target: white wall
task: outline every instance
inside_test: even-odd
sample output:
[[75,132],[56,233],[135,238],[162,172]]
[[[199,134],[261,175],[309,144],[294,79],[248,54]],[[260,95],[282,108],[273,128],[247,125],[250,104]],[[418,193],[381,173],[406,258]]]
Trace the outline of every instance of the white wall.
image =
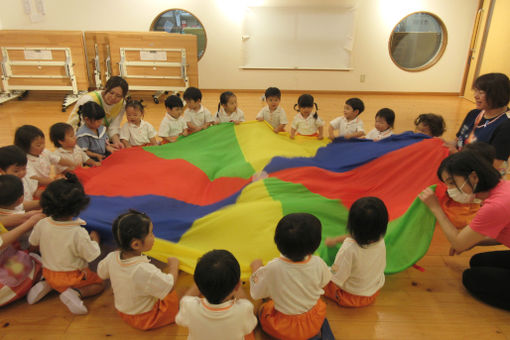
[[[330,5],[340,2],[331,0],[258,0],[103,0],[43,0],[46,14],[40,22],[32,23],[29,16],[24,13],[22,0],[1,0],[0,5],[0,28],[7,29],[75,30],[113,30],[148,31],[153,19],[160,13],[171,8],[181,8],[192,12],[205,26],[208,40],[205,55],[199,62],[199,85],[205,89],[263,89],[274,84],[282,89],[301,90],[380,91],[427,92],[456,92],[460,90],[478,0],[341,0],[342,4],[358,3],[352,71],[243,70],[238,69],[242,62],[241,39],[242,7],[249,3],[280,5],[302,5],[306,3]],[[395,66],[388,55],[388,39],[393,28],[401,18],[415,11],[430,11],[442,19],[448,31],[448,44],[443,56],[435,66],[422,72],[406,72]],[[360,74],[366,74],[366,82],[360,83]]]

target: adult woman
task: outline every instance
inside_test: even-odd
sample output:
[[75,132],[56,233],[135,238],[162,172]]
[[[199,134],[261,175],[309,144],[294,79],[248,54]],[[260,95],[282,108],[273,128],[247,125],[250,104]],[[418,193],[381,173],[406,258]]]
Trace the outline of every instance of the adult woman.
[[507,106],[510,99],[510,81],[508,77],[501,73],[490,73],[481,76],[476,79],[473,85],[474,95],[477,108],[468,113],[457,133],[457,138],[455,142],[457,149],[462,149],[463,146],[477,140],[491,144],[496,148],[496,158],[494,166],[503,173],[506,169],[506,162],[510,154],[510,112]]
[[[466,203],[480,200],[484,203],[469,225],[460,230],[456,229],[444,213],[436,197],[430,188],[425,189],[419,196],[435,216],[452,247],[450,253],[460,253],[478,245],[491,245],[502,244],[510,248],[510,181],[501,180],[501,175],[493,166],[472,151],[467,150],[448,156],[439,167],[437,172],[439,179],[447,185],[449,196],[457,202]],[[510,310],[510,255],[510,250],[482,253],[473,256],[470,261],[470,268],[463,273],[463,283],[471,294],[483,301],[491,305]]]
[[125,98],[128,92],[128,83],[122,78],[118,76],[112,76],[107,82],[104,91],[93,91],[81,97],[77,102],[69,116],[68,123],[76,129],[80,120],[78,113],[79,107],[85,103],[91,101],[93,101],[100,105],[105,110],[106,116],[104,119],[104,124],[106,128],[111,142],[115,148],[119,149],[124,147],[119,138],[120,132],[120,124],[124,116],[126,102]]

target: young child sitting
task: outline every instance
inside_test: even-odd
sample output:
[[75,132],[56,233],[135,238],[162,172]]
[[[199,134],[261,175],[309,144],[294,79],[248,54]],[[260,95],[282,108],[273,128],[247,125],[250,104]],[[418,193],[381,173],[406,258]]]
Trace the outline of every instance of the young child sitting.
[[272,127],[274,132],[277,133],[285,131],[285,127],[288,122],[285,111],[280,106],[281,96],[281,92],[278,88],[274,87],[268,87],[265,92],[265,98],[267,105],[259,111],[256,117],[256,120],[261,121],[265,121],[269,123]]
[[[12,174],[4,174],[0,176],[0,189],[5,192],[0,192],[0,194],[3,198],[0,203],[0,224],[9,229],[13,228],[24,222],[32,216],[36,214],[40,214],[42,210],[33,210],[29,212],[25,212],[23,205],[24,201],[24,191],[22,179]],[[27,241],[28,239],[28,233],[23,241],[22,248],[25,249],[29,248]],[[20,190],[18,191],[18,186]]]
[[101,166],[100,162],[95,161],[89,157],[83,149],[76,145],[76,139],[75,132],[71,125],[66,123],[56,123],[50,127],[50,139],[53,143],[56,149],[53,153],[57,155],[60,159],[69,161],[74,165],[72,166],[55,165],[55,172],[59,174],[74,170],[74,168],[83,166],[83,164],[91,166]]
[[220,96],[220,101],[218,105],[218,111],[215,117],[215,123],[232,122],[237,125],[238,124],[245,121],[244,114],[242,110],[238,108],[237,103],[237,98],[234,93],[230,91],[225,91]]
[[112,230],[114,238],[120,250],[109,253],[98,265],[98,273],[101,278],[110,279],[114,295],[115,307],[124,321],[136,329],[147,330],[173,323],[178,310],[178,296],[173,288],[178,278],[178,260],[172,257],[168,259],[167,268],[163,272],[151,263],[142,253],[151,250],[154,243],[153,225],[149,217],[145,214],[134,210],[120,215],[113,223]]
[[157,134],[153,126],[149,123],[143,120],[144,114],[144,107],[142,104],[142,100],[129,100],[125,107],[127,122],[122,127],[120,131],[120,139],[125,147],[138,146],[157,145],[156,136]]
[[214,120],[209,110],[201,104],[202,96],[201,92],[198,88],[192,87],[188,87],[183,94],[183,97],[186,102],[187,108],[184,112],[184,119],[186,122],[189,129],[189,133],[194,133],[199,131],[204,130],[213,124]]
[[[38,258],[34,253],[33,257],[26,252],[18,250],[18,247],[12,246],[23,236],[27,234],[40,219],[45,216],[38,212],[8,231],[1,222],[0,225],[0,306],[8,304],[25,296],[34,282],[39,280],[42,268]],[[23,185],[21,180],[17,177],[13,175],[2,175],[0,178],[0,211],[11,211],[23,201]]]
[[[189,328],[189,339],[222,339],[227,340],[254,339],[253,330],[257,324],[257,320],[253,312],[253,305],[246,297],[240,281],[240,267],[238,262],[232,254],[225,250],[213,250],[203,255],[198,261],[194,273],[194,284],[180,301],[180,308],[176,318],[176,324]],[[205,296],[200,299],[200,295]]]
[[336,302],[341,306],[352,307],[360,307],[372,304],[376,298],[385,281],[384,271],[386,264],[386,251],[384,239],[388,221],[388,213],[384,204],[378,197],[363,197],[353,203],[350,209],[347,224],[348,235],[325,239],[325,244],[331,248],[339,243],[343,243],[336,255],[334,263],[331,267],[332,279],[325,289],[325,296]]
[[439,137],[446,131],[446,126],[444,120],[442,116],[431,113],[424,114],[420,114],[416,119],[414,123],[415,125],[415,132],[424,134],[433,137]]
[[344,109],[344,116],[336,118],[330,122],[329,131],[329,138],[334,140],[335,136],[335,131],[338,131],[338,137],[343,137],[347,139],[352,138],[357,138],[362,137],[366,134],[363,127],[363,123],[358,116],[364,111],[364,104],[361,99],[357,98],[350,98],[345,102]]
[[[24,189],[24,199],[23,204],[21,204],[15,209],[20,211],[20,212],[40,209],[40,205],[38,200],[33,200],[33,196],[37,189],[39,183],[35,180],[30,178],[30,175],[27,175],[27,157],[25,152],[15,145],[0,147],[0,175],[10,174],[16,176],[22,180]],[[1,221],[5,224],[5,221]]]
[[35,246],[39,246],[42,259],[44,280],[37,283],[30,291],[27,297],[28,304],[32,304],[37,302],[53,289],[60,293],[60,299],[73,314],[87,314],[88,311],[81,298],[96,295],[103,291],[104,285],[101,279],[94,272],[89,269],[88,264],[100,255],[99,240],[99,235],[93,231],[89,234],[82,226],[87,222],[75,217],[89,204],[89,197],[85,194],[82,186],[75,175],[67,172],[66,179],[60,179],[50,183],[42,195],[41,204],[43,211],[48,217],[38,222],[34,228],[29,238],[29,242]]
[[274,239],[278,249],[283,256],[272,260],[262,267],[262,260],[256,260],[252,262],[251,267],[253,273],[250,278],[250,292],[253,299],[271,298],[270,301],[263,303],[259,311],[259,320],[263,330],[270,335],[279,339],[291,339],[295,340],[308,339],[318,334],[326,315],[326,304],[319,298],[324,292],[323,288],[327,285],[331,278],[330,270],[324,261],[319,257],[313,255],[321,241],[321,223],[315,216],[305,213],[293,213],[282,218],[276,228]]
[[375,141],[378,141],[393,135],[393,130],[395,118],[395,114],[394,111],[388,108],[384,108],[379,110],[376,114],[375,119],[375,128],[370,131],[366,136],[367,139],[371,139]]
[[[109,142],[106,128],[103,124],[105,117],[105,111],[100,105],[92,101],[89,101],[79,107],[78,113],[80,120],[76,134],[78,146],[85,150],[88,156],[96,161],[101,161],[116,150]],[[84,121],[84,125],[80,124]]]
[[45,186],[52,182],[54,178],[51,178],[51,165],[74,166],[73,163],[54,154],[45,148],[45,137],[43,132],[37,127],[30,125],[24,125],[16,129],[15,133],[14,144],[24,151],[26,153],[28,162],[27,167],[27,172],[31,174],[30,178],[37,181],[39,185]]
[[[323,129],[324,123],[317,114],[318,107],[314,100],[313,96],[307,94],[303,94],[298,98],[298,102],[293,108],[298,112],[295,116],[292,122],[290,136],[291,140],[295,138],[295,134],[306,136],[317,136],[318,139],[323,139]],[[315,113],[314,111],[315,106]]]
[[183,109],[183,105],[182,101],[179,97],[175,95],[171,95],[166,98],[165,103],[166,112],[165,116],[162,121],[159,128],[159,137],[163,138],[162,144],[170,143],[175,142],[180,135],[184,136],[188,136],[188,126],[183,116],[182,117]]

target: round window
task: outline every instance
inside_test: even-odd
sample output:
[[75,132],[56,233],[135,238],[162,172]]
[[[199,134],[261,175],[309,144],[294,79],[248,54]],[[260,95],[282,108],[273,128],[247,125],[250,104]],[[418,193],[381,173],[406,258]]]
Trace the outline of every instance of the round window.
[[402,69],[408,71],[420,71],[428,68],[434,65],[441,57],[445,49],[447,41],[447,34],[446,29],[442,21],[436,16],[430,13],[424,12],[417,12],[409,15],[402,19],[395,27],[392,32],[389,42],[389,50],[391,58],[396,65]]
[[170,33],[189,34],[193,34],[197,36],[197,49],[198,59],[200,60],[204,53],[206,48],[207,40],[205,29],[201,22],[190,12],[180,9],[170,9],[158,15],[152,24],[150,29],[153,31],[165,31]]

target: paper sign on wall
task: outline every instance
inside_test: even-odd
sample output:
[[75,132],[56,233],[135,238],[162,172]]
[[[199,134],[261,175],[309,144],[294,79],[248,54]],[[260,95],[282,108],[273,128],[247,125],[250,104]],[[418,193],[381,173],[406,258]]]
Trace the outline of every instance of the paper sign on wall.
[[36,50],[30,49],[28,50],[24,50],[24,56],[26,60],[51,60],[53,59],[51,50]]
[[140,60],[145,61],[166,61],[167,59],[167,55],[166,51],[159,51],[151,50],[149,51],[140,51]]

